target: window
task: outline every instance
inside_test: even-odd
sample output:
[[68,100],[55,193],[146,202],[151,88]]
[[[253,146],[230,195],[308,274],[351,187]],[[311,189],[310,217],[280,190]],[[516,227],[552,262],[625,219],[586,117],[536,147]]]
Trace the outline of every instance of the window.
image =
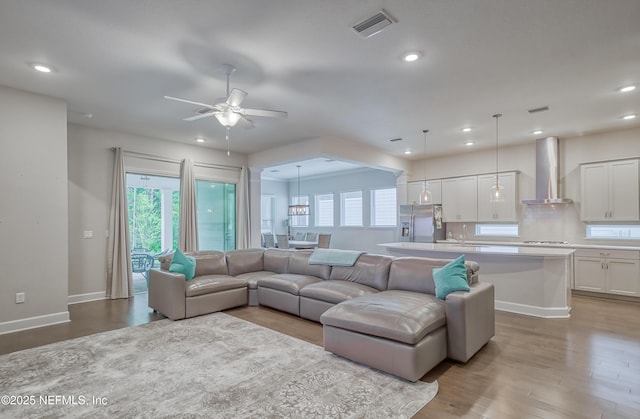
[[275,203],[275,196],[266,194],[261,194],[261,233],[274,233],[274,225]]
[[396,194],[396,188],[389,188],[385,189],[371,190],[371,226],[396,226],[397,222],[397,215],[396,211],[397,205]]
[[179,178],[165,177],[141,174],[126,173],[130,242],[130,249],[143,249],[150,254],[159,253],[164,250],[177,248],[178,239],[179,193],[180,183]]
[[334,227],[334,205],[333,194],[322,194],[315,196],[315,226],[326,227]]
[[591,239],[602,239],[625,240],[640,240],[640,225],[586,225],[586,238]]
[[355,226],[359,227],[363,226],[363,212],[362,191],[356,191],[352,192],[345,192],[341,193],[341,226]]
[[519,224],[476,224],[476,230],[475,232],[476,236],[483,236],[506,237],[517,237],[519,234]]
[[225,251],[235,249],[236,245],[236,184],[209,182],[210,181],[196,180],[196,197],[198,240],[199,250],[212,250]]
[[[291,227],[305,227],[309,226],[309,215],[297,215],[290,217],[290,223]],[[291,201],[291,205],[309,205],[309,196],[300,196],[298,197],[294,196]]]

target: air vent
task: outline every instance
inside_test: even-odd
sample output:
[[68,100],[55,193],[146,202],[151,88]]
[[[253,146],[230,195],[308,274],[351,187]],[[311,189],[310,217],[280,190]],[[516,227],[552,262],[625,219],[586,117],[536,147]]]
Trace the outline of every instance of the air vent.
[[397,138],[393,139],[391,139],[388,141],[393,142],[402,141],[402,138]]
[[534,113],[548,111],[549,109],[549,107],[547,106],[537,108],[528,110],[529,113]]
[[378,33],[396,21],[388,15],[383,9],[381,11],[374,15],[356,24],[352,27],[358,34],[364,38],[368,38]]

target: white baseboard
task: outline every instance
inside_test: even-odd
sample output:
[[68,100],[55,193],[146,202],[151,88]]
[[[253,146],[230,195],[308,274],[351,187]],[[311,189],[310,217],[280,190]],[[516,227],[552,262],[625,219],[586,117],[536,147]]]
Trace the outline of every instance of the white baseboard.
[[495,300],[495,310],[505,311],[537,317],[546,318],[569,318],[571,307],[543,307],[527,305]]
[[83,294],[69,295],[68,298],[68,304],[74,304],[92,301],[101,300],[106,298],[106,293],[104,290],[99,292],[87,293]]
[[70,321],[69,312],[65,310],[64,312],[54,313],[46,315],[32,317],[0,323],[0,335],[3,334],[47,326],[68,322]]

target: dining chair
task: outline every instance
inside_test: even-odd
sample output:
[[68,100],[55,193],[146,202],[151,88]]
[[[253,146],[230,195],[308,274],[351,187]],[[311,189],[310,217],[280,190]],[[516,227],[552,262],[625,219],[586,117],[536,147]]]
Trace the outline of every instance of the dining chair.
[[275,245],[275,241],[273,233],[264,233],[263,236],[263,247],[268,248],[272,248],[276,247]]
[[277,246],[278,248],[287,249],[289,248],[289,240],[288,235],[284,234],[278,234],[277,236],[276,234],[277,242]]
[[320,248],[329,248],[330,246],[331,233],[319,233],[318,236],[318,242],[317,247]]

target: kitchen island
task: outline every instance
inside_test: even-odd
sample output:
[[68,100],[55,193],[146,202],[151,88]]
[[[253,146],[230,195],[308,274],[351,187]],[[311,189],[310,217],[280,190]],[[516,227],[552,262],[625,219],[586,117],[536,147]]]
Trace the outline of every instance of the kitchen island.
[[495,286],[495,309],[533,316],[548,318],[569,318],[571,307],[571,283],[574,273],[573,256],[574,248],[531,247],[445,243],[392,242],[377,245],[386,249],[387,253],[396,256],[415,256],[435,258],[455,258],[461,254],[465,254],[465,259],[478,262],[480,266],[479,281],[491,283]]

